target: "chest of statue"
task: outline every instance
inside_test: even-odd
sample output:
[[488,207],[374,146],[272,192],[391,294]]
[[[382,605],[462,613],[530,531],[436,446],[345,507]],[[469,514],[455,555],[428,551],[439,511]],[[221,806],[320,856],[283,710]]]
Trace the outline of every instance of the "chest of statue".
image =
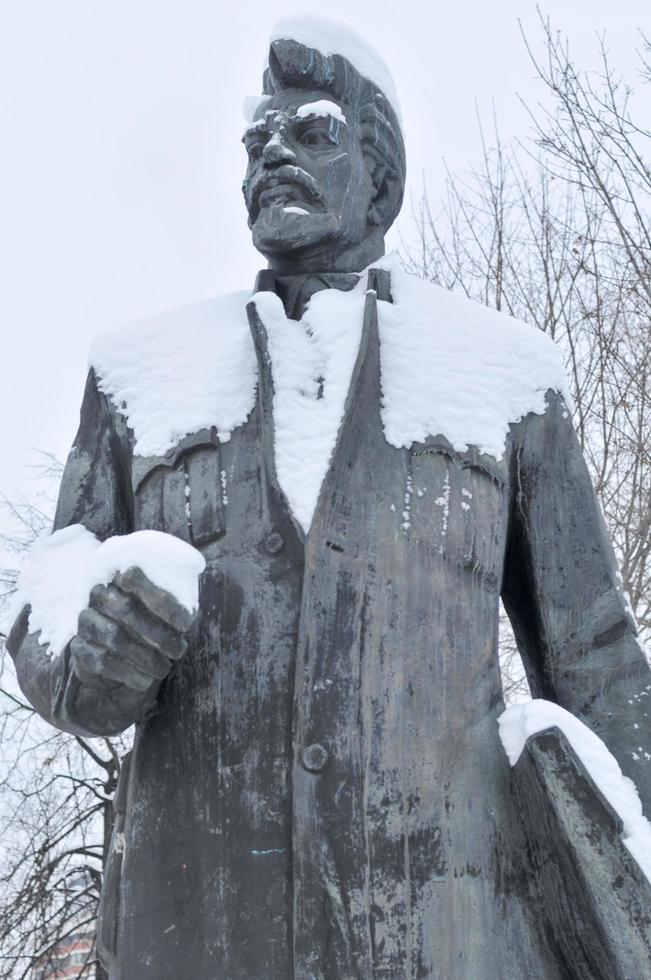
[[[169,895],[164,913],[176,926],[165,942],[171,960],[185,931],[198,928],[188,911],[196,888],[208,897],[200,904],[211,932],[194,975],[204,977],[218,963],[225,976],[261,977],[260,963],[267,963],[264,977],[324,976],[367,977],[373,975],[367,939],[371,925],[385,949],[379,961],[395,976],[405,958],[405,841],[424,852],[420,868],[432,885],[419,906],[422,917],[435,897],[435,880],[443,880],[467,851],[451,832],[449,814],[462,809],[471,785],[450,786],[450,772],[465,753],[486,755],[486,764],[496,765],[494,714],[500,691],[495,645],[497,608],[508,511],[508,464],[470,452],[456,453],[445,439],[430,439],[401,450],[387,444],[380,419],[379,344],[374,302],[370,300],[342,424],[307,537],[292,516],[275,471],[271,378],[262,361],[257,402],[247,421],[222,445],[209,429],[183,441],[164,457],[137,459],[132,470],[135,525],[169,531],[198,546],[206,558],[197,642],[164,684],[156,712],[139,727],[131,769],[132,796],[121,880],[130,884],[121,902],[121,954],[142,963],[142,941],[126,918],[152,889]],[[156,862],[146,862],[153,821],[156,826]],[[182,794],[185,806],[170,803],[169,786]],[[345,893],[351,908],[345,916],[337,905]],[[257,908],[250,922],[234,909]],[[196,785],[194,771],[215,774]],[[474,677],[472,697],[467,696],[468,676]]]

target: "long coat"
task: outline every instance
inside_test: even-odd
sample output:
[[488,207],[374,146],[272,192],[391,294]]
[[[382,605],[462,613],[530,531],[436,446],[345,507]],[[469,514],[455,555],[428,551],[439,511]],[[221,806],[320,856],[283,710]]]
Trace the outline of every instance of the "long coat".
[[[224,444],[208,429],[185,438],[164,457],[134,457],[132,431],[90,373],[81,413],[81,424],[63,479],[55,527],[81,522],[101,538],[147,527],[170,532],[200,547],[208,564],[201,583],[199,637],[153,696],[103,697],[81,684],[70,670],[68,653],[50,663],[21,616],[10,641],[22,687],[43,716],[66,731],[110,735],[136,722],[134,747],[116,799],[117,820],[101,906],[99,944],[113,980],[356,980],[422,978],[429,980],[552,980],[569,975],[538,928],[527,837],[513,802],[511,775],[495,723],[503,705],[497,650],[500,595],[512,619],[534,695],[557,701],[595,728],[651,804],[645,749],[651,752],[645,701],[638,696],[651,680],[616,575],[614,560],[586,467],[561,397],[550,390],[546,412],[512,424],[503,459],[455,450],[441,435],[399,450],[385,442],[380,415],[380,355],[375,296],[368,294],[362,340],[337,441],[307,537],[292,519],[274,468],[271,372],[264,328],[252,307],[249,314],[258,363],[258,399],[248,419]],[[414,488],[406,527],[401,503],[407,479]],[[388,281],[378,272],[375,288],[388,300]],[[229,497],[223,495],[221,472],[228,473]],[[447,509],[432,503],[446,494]]]

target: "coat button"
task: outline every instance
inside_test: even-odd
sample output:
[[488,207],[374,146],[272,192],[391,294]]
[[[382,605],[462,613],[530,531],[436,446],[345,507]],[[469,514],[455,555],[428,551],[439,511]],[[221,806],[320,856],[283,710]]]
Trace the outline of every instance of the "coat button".
[[319,772],[323,770],[328,760],[328,752],[320,743],[314,743],[304,748],[302,754],[302,761],[306,770],[313,772]]
[[265,541],[265,548],[268,553],[274,555],[279,553],[284,548],[284,540],[282,536],[279,532],[274,530],[275,531],[270,532]]

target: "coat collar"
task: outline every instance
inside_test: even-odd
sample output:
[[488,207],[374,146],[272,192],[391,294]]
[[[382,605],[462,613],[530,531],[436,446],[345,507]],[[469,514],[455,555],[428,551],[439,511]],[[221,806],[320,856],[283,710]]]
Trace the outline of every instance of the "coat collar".
[[350,291],[358,284],[363,273],[314,273],[279,276],[271,270],[262,270],[256,278],[255,291],[273,291],[279,296],[284,305],[286,316],[292,319],[300,319],[310,299],[315,293],[325,289],[337,289],[343,291]]
[[[343,416],[329,466],[321,487],[313,520],[313,526],[338,466],[342,438],[350,430],[363,432],[362,419],[355,420],[355,416],[372,414],[380,427],[380,356],[377,309],[377,299],[391,302],[390,273],[381,269],[370,269],[368,273],[367,291],[363,327],[359,349],[353,370]],[[273,493],[278,495],[291,518],[299,538],[304,544],[306,538],[305,532],[292,513],[278,480],[275,462],[273,403],[273,380],[267,330],[258,313],[255,303],[252,299],[246,307],[258,364],[258,401],[261,429],[261,445],[265,474]],[[310,296],[322,288],[340,288],[348,290],[354,287],[360,278],[358,274],[329,274],[309,277]],[[278,279],[271,270],[264,270],[256,277],[255,292],[272,291],[277,293]],[[373,405],[362,393],[374,391]],[[336,283],[341,278],[342,286]]]

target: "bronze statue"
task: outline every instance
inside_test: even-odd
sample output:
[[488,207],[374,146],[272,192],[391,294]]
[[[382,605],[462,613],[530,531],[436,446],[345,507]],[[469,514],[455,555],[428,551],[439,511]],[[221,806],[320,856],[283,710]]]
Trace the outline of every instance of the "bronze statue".
[[[138,453],[127,396],[121,402],[97,363],[88,378],[79,428],[62,483],[54,529],[80,522],[100,539],[148,528],[179,535],[205,556],[197,621],[135,568],[94,589],[75,636],[60,656],[49,661],[23,610],[9,643],[22,688],[43,717],[73,734],[114,734],[136,724],[134,747],[116,798],[116,826],[102,900],[98,943],[113,980],[380,980],[520,980],[617,976],[597,949],[598,922],[564,940],[544,902],[559,904],[542,866],[556,867],[528,819],[498,736],[497,717],[503,709],[497,650],[498,603],[501,594],[512,620],[534,694],[566,706],[600,735],[651,810],[651,769],[636,747],[651,748],[645,701],[634,695],[651,682],[617,578],[613,554],[562,394],[548,390],[545,410],[512,420],[501,459],[476,447],[455,448],[445,432],[432,432],[406,447],[389,444],[383,430],[378,306],[393,301],[392,275],[381,262],[385,233],[401,208],[406,158],[398,114],[388,95],[344,54],[326,54],[290,36],[272,41],[262,100],[244,136],[249,162],[243,191],[255,246],[269,261],[256,286],[281,298],[287,318],[297,320],[320,291],[366,288],[361,338],[340,426],[308,531],[291,512],[274,457],[274,379],[267,327],[256,303],[249,304],[250,340],[257,364],[257,393],[247,417],[224,436],[216,419],[163,452]],[[405,485],[409,488],[408,519],[400,511]],[[213,348],[208,340],[198,355],[210,364]]]

